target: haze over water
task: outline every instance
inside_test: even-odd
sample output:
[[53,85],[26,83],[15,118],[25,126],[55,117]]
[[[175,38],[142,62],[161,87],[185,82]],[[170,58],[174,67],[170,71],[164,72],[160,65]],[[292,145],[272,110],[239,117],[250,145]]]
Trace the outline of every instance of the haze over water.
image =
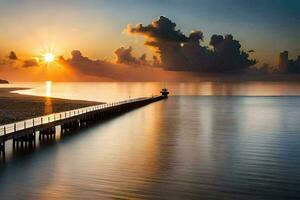
[[[82,130],[67,138],[59,138],[52,144],[39,144],[33,152],[15,155],[11,151],[5,164],[0,164],[0,199],[101,199],[109,198],[126,199],[130,198],[145,199],[223,199],[300,199],[300,135],[300,126],[299,122],[300,112],[300,83],[213,83],[205,82],[203,83],[53,83],[17,83],[10,86],[34,87],[30,90],[19,91],[20,94],[43,95],[63,98],[110,102],[155,94],[166,85],[173,95],[169,99],[151,104]],[[7,150],[12,147],[9,142]]]

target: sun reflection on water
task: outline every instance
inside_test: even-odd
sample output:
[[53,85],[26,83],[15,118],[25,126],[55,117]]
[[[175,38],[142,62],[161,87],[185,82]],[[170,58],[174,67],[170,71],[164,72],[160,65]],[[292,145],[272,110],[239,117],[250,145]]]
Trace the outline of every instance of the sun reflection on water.
[[45,84],[46,93],[45,96],[50,97],[51,97],[52,83],[51,81],[46,81]]
[[46,81],[45,84],[45,98],[46,96],[45,105],[45,109],[44,113],[47,114],[49,114],[53,112],[52,101],[50,97],[51,97],[52,93],[52,82],[50,81]]

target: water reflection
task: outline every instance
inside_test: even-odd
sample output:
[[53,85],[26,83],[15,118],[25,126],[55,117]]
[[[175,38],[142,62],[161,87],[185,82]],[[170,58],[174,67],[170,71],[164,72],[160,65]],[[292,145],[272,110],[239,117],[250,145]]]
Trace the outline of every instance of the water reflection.
[[[28,199],[103,199],[108,198],[131,199],[300,199],[300,172],[298,168],[300,161],[299,137],[300,127],[298,120],[300,116],[300,97],[253,97],[265,94],[278,94],[288,86],[265,85],[266,90],[261,89],[261,83],[229,85],[206,83],[200,85],[184,83],[173,85],[175,94],[183,93],[190,96],[174,96],[164,101],[157,102],[87,128],[67,137],[57,137],[52,144],[37,146],[34,152],[12,159],[7,159],[7,163],[0,166],[0,189],[1,199],[17,199],[21,196]],[[91,99],[98,98],[113,91],[123,95],[133,95],[142,94],[146,91],[159,90],[161,85],[157,83],[140,85],[129,83],[122,85],[114,83],[101,84],[97,83],[93,91],[110,86],[101,94],[94,92]],[[52,96],[61,93],[60,85],[54,83],[52,87]],[[78,85],[67,84],[67,93],[70,97]],[[92,83],[80,86],[83,92],[77,95],[87,95],[84,88],[91,87]],[[296,93],[296,86],[289,85],[293,90],[287,90],[284,94]],[[253,96],[233,96],[239,94],[253,94],[254,90],[258,92]],[[222,96],[191,96],[196,94],[217,95]]]
[[52,82],[50,81],[46,81],[45,84],[45,91],[46,89],[45,93],[46,91],[45,95],[41,95],[41,96],[45,96],[46,97],[45,100],[45,104],[44,108],[45,108],[44,114],[49,114],[53,113],[52,99],[49,97],[52,97]]
[[[165,86],[170,90],[171,95],[190,96],[197,96],[202,95],[207,96],[298,96],[300,93],[300,88],[298,83],[288,82],[284,83],[270,82],[252,82],[232,83],[210,82],[200,82],[196,83],[192,82],[180,83],[160,83],[156,82],[152,83],[147,82],[137,83],[120,83],[116,82],[110,83],[109,82],[103,83],[56,83],[52,82],[45,85],[44,83],[19,83],[8,85],[11,87],[31,87],[34,89],[28,90],[24,90],[18,91],[18,93],[43,96],[48,96],[62,98],[84,100],[98,101],[113,102],[128,99],[129,97],[134,98],[145,96],[150,96],[153,94],[158,94],[161,89]],[[0,87],[7,87],[9,86],[1,86]]]
[[42,96],[51,97],[52,89],[52,82],[50,81],[46,81],[45,84],[45,88],[46,92],[45,95]]

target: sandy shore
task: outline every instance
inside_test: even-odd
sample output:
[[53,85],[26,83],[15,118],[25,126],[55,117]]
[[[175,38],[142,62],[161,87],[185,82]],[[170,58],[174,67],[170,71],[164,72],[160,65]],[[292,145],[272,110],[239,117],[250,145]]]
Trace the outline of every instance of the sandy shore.
[[56,112],[60,112],[89,106],[99,104],[102,102],[79,101],[77,100],[72,100],[53,98],[32,96],[26,95],[22,95],[14,93],[9,93],[12,91],[19,90],[25,88],[0,88],[0,125],[22,120],[44,115]]

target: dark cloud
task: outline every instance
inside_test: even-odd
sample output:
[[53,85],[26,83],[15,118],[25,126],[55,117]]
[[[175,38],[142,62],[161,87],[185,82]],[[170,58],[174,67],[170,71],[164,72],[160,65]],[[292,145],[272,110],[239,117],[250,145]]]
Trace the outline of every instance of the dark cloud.
[[204,47],[200,45],[200,41],[203,41],[203,33],[200,31],[193,31],[195,32],[191,32],[189,36],[190,40],[182,46],[181,51],[187,61],[186,65],[188,71],[200,71],[205,72],[203,71],[208,71],[212,60],[212,52],[206,47]]
[[[190,74],[180,74],[173,72],[167,72],[161,69],[150,66],[141,65],[140,67],[133,67],[132,65],[128,65],[116,63],[112,63],[107,61],[99,60],[93,60],[87,57],[83,56],[79,50],[75,50],[71,52],[71,59],[65,59],[61,56],[59,60],[62,64],[67,65],[80,72],[86,75],[97,77],[106,78],[113,80],[128,81],[159,81],[168,80],[172,81],[183,80],[193,80],[194,76]],[[140,60],[146,60],[145,55],[142,55]]]
[[136,66],[151,66],[156,67],[160,66],[160,62],[158,58],[154,55],[152,59],[152,61],[148,60],[147,61],[147,56],[145,53],[138,57],[133,56],[132,53],[133,49],[131,46],[127,48],[123,47],[118,48],[115,52],[114,52],[117,58],[116,63],[121,64]]
[[[72,58],[71,60],[75,62],[80,62],[89,61],[88,57],[86,57],[82,56],[82,53],[78,50],[73,50],[71,53]],[[62,58],[61,56],[60,58]]]
[[11,51],[7,57],[9,60],[14,61],[18,61],[16,62],[10,62],[10,66],[13,67],[23,67],[25,68],[37,66],[39,65],[39,63],[37,59],[30,59],[24,60],[20,60],[16,53],[13,51]]
[[146,54],[142,54],[139,58],[139,60],[141,63],[142,64],[147,64],[147,58],[146,60],[147,55]]
[[154,48],[156,53],[160,56],[160,61],[165,70],[184,71],[209,72],[239,72],[255,64],[257,61],[249,59],[248,53],[242,51],[239,41],[235,40],[232,35],[226,35],[225,37],[221,35],[214,35],[211,37],[210,44],[213,48],[213,50],[201,45],[200,42],[203,41],[203,33],[199,30],[191,32],[189,36],[187,36],[177,29],[175,23],[165,17],[161,16],[158,20],[153,21],[150,25],[145,26],[140,24],[135,27],[128,26],[127,31],[132,34],[139,34],[145,36],[146,40],[145,44]]
[[153,66],[155,67],[159,67],[161,64],[159,58],[157,56],[153,55],[152,60],[153,58]]
[[124,68],[123,65],[119,64],[115,64],[107,61],[99,60],[93,60],[87,57],[83,56],[81,52],[78,50],[73,50],[71,53],[71,58],[67,60],[62,59],[60,60],[68,64],[72,67],[81,72],[88,75],[95,76],[103,77],[107,78],[125,80],[123,79],[129,78],[129,75],[125,73],[122,73]]
[[23,67],[31,67],[38,66],[39,65],[36,59],[27,59],[29,60],[24,60],[23,65]]
[[171,42],[186,42],[188,39],[180,30],[176,30],[176,24],[167,18],[163,16],[159,16],[161,17],[157,20],[153,21],[151,25],[145,26],[141,25],[143,24],[139,24],[135,27],[128,26],[128,31],[131,33],[135,33],[144,35],[150,38],[156,40],[151,42],[153,42],[161,40]]
[[223,36],[222,35],[218,35],[214,34],[214,36],[213,34],[210,41],[210,45],[215,47],[216,46],[223,42],[224,40]]
[[59,61],[69,65],[75,69],[85,74],[93,76],[99,76],[111,78],[116,76],[115,75],[116,71],[114,70],[116,66],[115,64],[106,61],[100,60],[92,60],[87,57],[83,56],[81,52],[78,50],[73,50],[71,53],[72,58],[65,60],[62,56]]
[[213,56],[212,65],[211,71],[224,72],[238,72],[250,67],[251,66],[257,63],[255,62],[257,61],[249,59],[249,54],[241,50],[241,46],[239,42],[240,41],[234,40],[232,35],[227,35],[224,37],[220,35],[213,35],[211,39],[210,43],[214,48]]
[[24,60],[24,61],[19,59],[17,55],[14,51],[11,51],[8,56],[7,58],[12,61],[18,61],[16,62],[11,62],[9,63],[10,67],[23,67],[25,68],[37,66],[39,65],[38,61],[35,59],[30,59]]
[[252,49],[247,52],[249,53],[255,53],[255,50],[252,50]]
[[[181,43],[187,42],[190,39],[184,35],[180,30],[176,30],[176,24],[167,18],[162,16],[157,20],[153,21],[150,25],[144,27],[141,23],[135,27],[128,26],[128,32],[132,34],[139,34],[143,35],[148,39],[144,44],[155,48],[160,57],[161,62],[165,65],[168,70],[186,70],[186,60],[181,52]],[[174,65],[176,62],[176,66]]]
[[287,72],[288,73],[300,73],[300,54],[297,58],[297,59],[294,60],[292,59],[288,61]]
[[123,47],[121,47],[116,50],[114,52],[117,58],[117,60],[116,62],[120,64],[137,65],[143,64],[146,63],[146,55],[144,54],[138,59],[133,56],[132,53],[132,48],[131,46],[127,48]]
[[203,41],[204,37],[203,32],[199,30],[195,30],[197,31],[192,31],[189,36],[189,41],[193,41],[199,43],[199,41]]
[[250,68],[246,70],[246,73],[250,75],[266,75],[272,73],[272,71],[271,73],[272,68],[271,66],[265,63],[260,66],[256,66],[250,67]]
[[8,56],[9,59],[12,60],[18,60],[18,58],[15,52],[13,51],[11,51]]

